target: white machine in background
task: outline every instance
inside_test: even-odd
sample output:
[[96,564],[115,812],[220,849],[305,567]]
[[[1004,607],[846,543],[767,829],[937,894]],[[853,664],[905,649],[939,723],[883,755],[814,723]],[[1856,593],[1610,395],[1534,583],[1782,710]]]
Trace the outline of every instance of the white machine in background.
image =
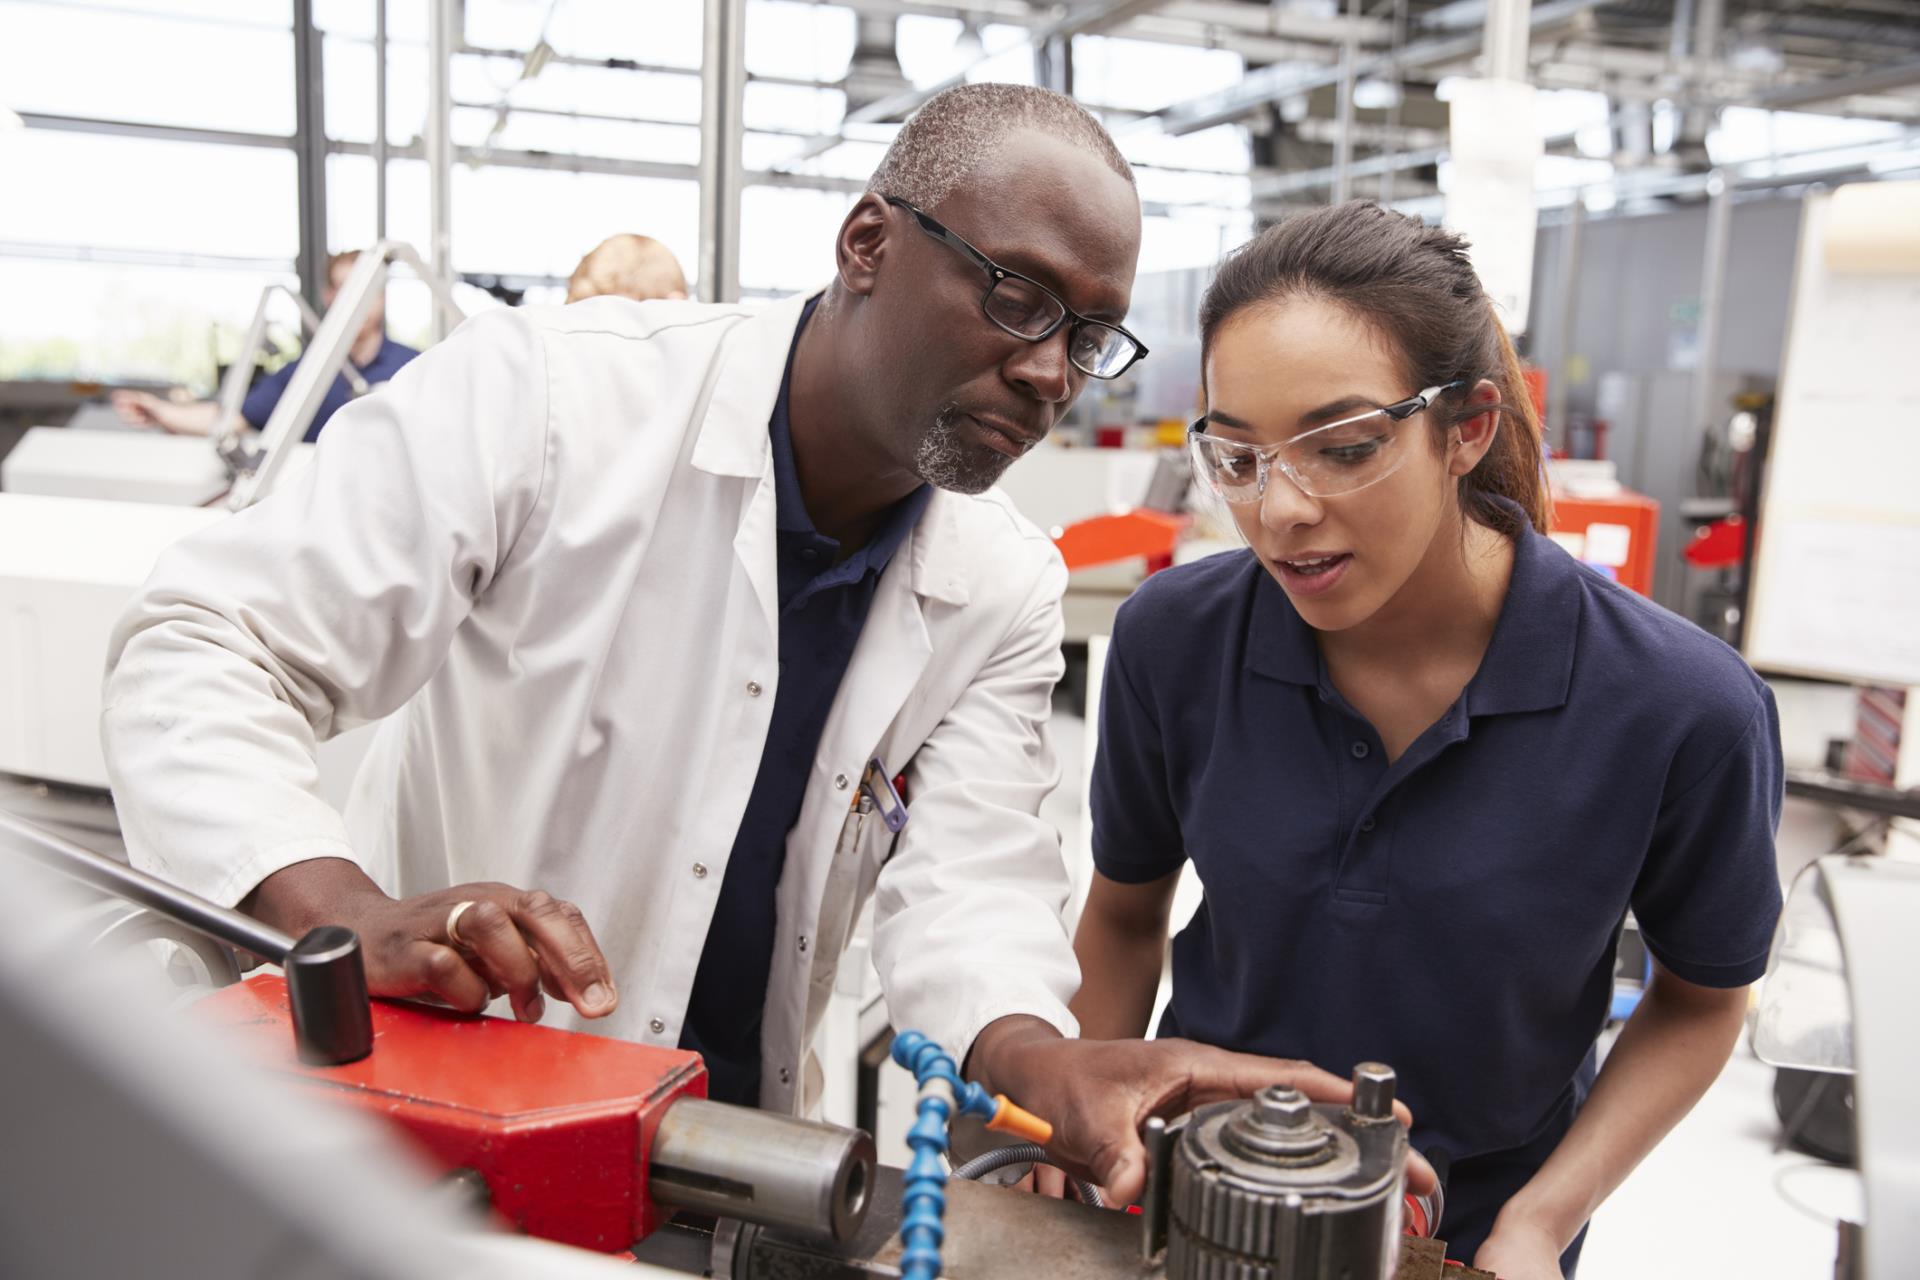
[[1859,1170],[1866,1210],[1864,1223],[1842,1223],[1838,1280],[1887,1280],[1912,1274],[1912,1260],[1920,1254],[1920,1095],[1912,1083],[1920,1068],[1920,1032],[1913,1020],[1913,974],[1920,969],[1920,937],[1911,924],[1920,907],[1920,864],[1900,858],[1835,854],[1820,859],[1798,876],[1785,906],[1752,1024],[1753,1047],[1760,1059],[1772,1066],[1852,1075]]
[[[111,628],[165,546],[265,497],[290,464],[300,466],[312,450],[300,442],[337,374],[348,368],[351,346],[383,286],[388,262],[404,262],[431,285],[438,303],[455,321],[462,315],[445,284],[435,279],[412,248],[390,240],[359,256],[258,439],[239,426],[238,411],[253,356],[264,336],[270,290],[260,299],[243,353],[220,390],[224,429],[207,438],[35,427],[0,466],[0,640],[0,773],[76,786],[105,789],[108,782],[98,738],[101,684]],[[320,761],[324,792],[341,804],[372,730],[361,729],[323,744]]]
[[[360,255],[323,320],[296,294],[277,283],[264,289],[241,348],[218,392],[219,425],[209,438],[151,433],[34,427],[0,463],[0,492],[183,506],[209,505],[226,494],[229,509],[240,510],[266,492],[286,463],[303,464],[311,448],[301,443],[336,376],[344,377],[357,397],[370,389],[347,358],[367,314],[381,294],[389,261],[404,262],[430,284],[438,304],[456,324],[462,314],[445,284],[433,278],[414,250],[402,242],[387,241]],[[294,298],[311,342],[273,413],[256,438],[239,415],[257,355],[265,342],[269,306],[280,293]]]

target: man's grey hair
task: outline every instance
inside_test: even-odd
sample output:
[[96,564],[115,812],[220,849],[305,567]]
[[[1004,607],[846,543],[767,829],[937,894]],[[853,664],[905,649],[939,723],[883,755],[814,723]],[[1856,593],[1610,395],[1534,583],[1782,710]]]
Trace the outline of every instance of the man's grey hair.
[[1014,132],[1031,131],[1054,137],[1097,154],[1114,172],[1134,184],[1131,168],[1104,127],[1086,110],[1066,96],[1040,88],[1010,84],[986,83],[955,86],[929,99],[899,131],[866,187],[870,193],[899,197],[929,211],[949,195]]

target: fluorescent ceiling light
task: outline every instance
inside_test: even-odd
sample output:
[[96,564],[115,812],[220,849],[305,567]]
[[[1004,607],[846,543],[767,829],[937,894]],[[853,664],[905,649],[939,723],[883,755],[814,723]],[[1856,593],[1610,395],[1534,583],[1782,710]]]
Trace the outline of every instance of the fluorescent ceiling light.
[[1901,150],[1873,157],[1867,161],[1868,170],[1878,176],[1899,173],[1920,169],[1920,151],[1912,150]]
[[1353,106],[1360,110],[1388,110],[1400,105],[1402,98],[1401,88],[1392,81],[1376,78],[1367,78],[1356,82],[1353,89]]

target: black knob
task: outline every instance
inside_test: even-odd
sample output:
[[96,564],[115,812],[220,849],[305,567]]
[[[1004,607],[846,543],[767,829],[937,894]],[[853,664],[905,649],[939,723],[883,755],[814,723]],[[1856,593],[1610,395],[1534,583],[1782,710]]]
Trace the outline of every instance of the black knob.
[[342,926],[320,926],[306,933],[288,953],[284,965],[298,1054],[303,1063],[322,1066],[343,1065],[366,1057],[372,1050],[371,1014],[362,954],[356,933]]

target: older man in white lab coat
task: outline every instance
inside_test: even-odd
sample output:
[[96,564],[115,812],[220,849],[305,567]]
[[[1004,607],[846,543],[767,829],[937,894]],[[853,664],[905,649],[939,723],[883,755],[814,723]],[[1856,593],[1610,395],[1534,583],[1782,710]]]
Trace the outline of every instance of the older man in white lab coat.
[[[1288,1077],[1338,1096],[1340,1084],[1310,1069],[1173,1044],[1089,1045],[1070,1040],[1077,969],[1058,915],[1067,889],[1055,835],[1036,814],[1059,774],[1041,734],[1060,663],[1062,567],[1049,542],[989,487],[1005,467],[1044,436],[1091,376],[1112,376],[1144,352],[1123,328],[1141,228],[1130,170],[1100,126],[1063,97],[1009,86],[969,86],[936,98],[902,133],[837,235],[837,276],[822,296],[759,308],[614,300],[481,316],[337,419],[310,467],[268,501],[169,550],[115,635],[102,730],[128,845],[141,865],[296,933],[323,921],[357,929],[377,994],[430,994],[469,1010],[505,993],[517,1015],[703,1051],[718,1094],[794,1112],[812,1101],[808,1049],[857,909],[877,894],[875,956],[895,1023],[926,1030],[986,1081],[1056,1120],[1059,1154],[1127,1193],[1141,1169],[1135,1126],[1150,1112]],[[344,819],[317,794],[315,740],[387,716]],[[909,819],[897,838],[856,797],[904,777]]]

